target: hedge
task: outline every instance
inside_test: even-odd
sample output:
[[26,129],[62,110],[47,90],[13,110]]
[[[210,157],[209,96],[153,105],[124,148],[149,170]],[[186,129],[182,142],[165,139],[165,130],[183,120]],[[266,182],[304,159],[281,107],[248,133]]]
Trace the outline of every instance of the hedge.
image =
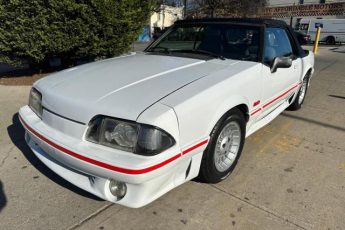
[[121,54],[129,50],[132,42],[137,38],[143,27],[147,24],[152,11],[157,1],[151,0],[144,1],[140,0],[29,0],[0,0],[0,61],[11,64],[24,61],[34,64],[39,64],[48,60],[53,57],[58,57],[65,63],[69,63],[75,60],[85,59],[106,58]]

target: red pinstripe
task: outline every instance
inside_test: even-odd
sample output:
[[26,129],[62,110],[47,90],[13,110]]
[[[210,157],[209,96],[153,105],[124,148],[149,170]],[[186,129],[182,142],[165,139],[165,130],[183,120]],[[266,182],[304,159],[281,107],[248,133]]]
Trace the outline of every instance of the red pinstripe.
[[301,83],[300,83],[296,85],[291,88],[285,92],[269,102],[264,105],[263,108],[266,108],[267,107],[279,99],[285,96],[294,89],[298,87]]
[[208,140],[205,140],[183,151],[182,150],[182,155],[179,153],[170,158],[155,165],[146,168],[140,169],[132,169],[124,168],[108,164],[79,154],[63,147],[48,139],[34,130],[19,116],[20,119],[24,127],[33,134],[40,139],[45,142],[49,145],[73,157],[91,164],[110,170],[126,174],[136,175],[150,172],[160,168],[176,160],[181,157],[181,156],[190,152],[208,143]]
[[279,99],[283,98],[285,96],[290,92],[302,84],[300,83],[298,83],[298,84],[294,86],[288,90],[286,91],[282,94],[265,104],[264,103],[263,107],[256,110],[250,114],[252,116],[259,112],[263,109],[267,107],[278,100]]
[[255,111],[251,113],[251,116],[255,115],[257,113],[263,109],[260,108]]

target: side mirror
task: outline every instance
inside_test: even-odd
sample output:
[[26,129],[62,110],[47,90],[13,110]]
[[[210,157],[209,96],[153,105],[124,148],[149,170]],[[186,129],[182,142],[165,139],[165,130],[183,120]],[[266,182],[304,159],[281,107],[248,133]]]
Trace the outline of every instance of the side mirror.
[[273,62],[271,68],[271,73],[272,73],[276,72],[278,68],[290,68],[292,65],[292,58],[290,57],[276,57]]

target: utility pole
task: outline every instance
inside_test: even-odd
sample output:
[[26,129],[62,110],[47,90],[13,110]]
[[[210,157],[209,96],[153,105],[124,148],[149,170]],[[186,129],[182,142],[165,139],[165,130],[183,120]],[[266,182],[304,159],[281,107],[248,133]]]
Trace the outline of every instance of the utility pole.
[[186,18],[187,14],[187,0],[184,0],[184,4],[183,2],[184,5],[183,16],[183,18]]

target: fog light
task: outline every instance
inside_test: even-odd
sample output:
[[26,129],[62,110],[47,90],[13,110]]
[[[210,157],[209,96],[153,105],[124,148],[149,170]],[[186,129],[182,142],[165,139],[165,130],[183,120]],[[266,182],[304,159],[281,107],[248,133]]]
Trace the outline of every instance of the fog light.
[[117,200],[121,200],[126,194],[127,190],[127,187],[125,183],[113,180],[110,180],[109,187],[109,189],[112,195],[116,197]]

